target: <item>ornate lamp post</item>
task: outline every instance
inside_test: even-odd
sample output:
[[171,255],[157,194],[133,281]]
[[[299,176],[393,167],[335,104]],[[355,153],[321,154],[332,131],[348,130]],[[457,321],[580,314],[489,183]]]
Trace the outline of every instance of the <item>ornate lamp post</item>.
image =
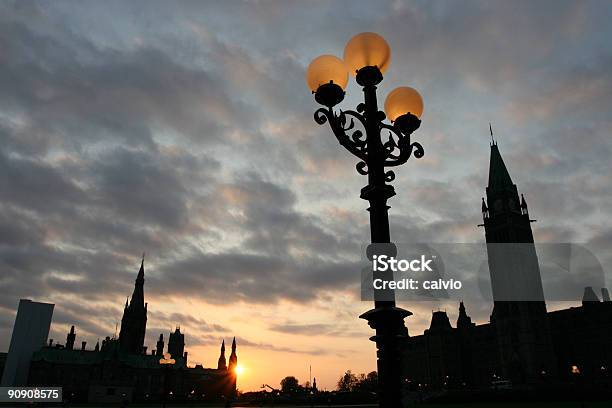
[[[419,142],[411,142],[411,135],[420,125],[420,117],[423,111],[423,101],[418,92],[410,87],[395,88],[388,96],[385,103],[386,114],[378,109],[376,87],[383,79],[383,74],[390,62],[390,47],[380,35],[373,33],[362,33],[355,36],[347,43],[344,53],[344,61],[332,55],[323,55],[312,61],[307,71],[307,82],[318,103],[324,106],[314,113],[314,120],[321,125],[327,122],[340,144],[360,160],[356,167],[358,174],[368,175],[368,185],[361,190],[361,198],[369,202],[371,240],[373,244],[390,244],[390,237],[387,200],[396,194],[391,184],[395,177],[394,171],[385,169],[405,164],[412,154],[417,158],[423,157],[424,151]],[[392,291],[382,294],[375,292],[375,308],[361,315],[377,333],[371,339],[377,345],[377,362],[379,385],[379,406],[383,408],[398,407],[402,398],[402,379],[399,344],[408,333],[403,320],[412,313],[396,307],[394,295]],[[356,82],[363,88],[364,100],[355,110],[334,111],[334,107],[344,99],[344,89],[348,81],[348,70],[355,76]],[[391,244],[386,246],[395,256],[395,247]],[[384,122],[386,116],[392,123]],[[355,127],[357,122],[362,130]]]

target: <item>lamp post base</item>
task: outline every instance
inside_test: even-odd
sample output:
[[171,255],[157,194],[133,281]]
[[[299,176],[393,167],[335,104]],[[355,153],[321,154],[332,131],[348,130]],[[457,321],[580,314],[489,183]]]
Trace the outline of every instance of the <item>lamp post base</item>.
[[388,306],[383,304],[362,314],[360,318],[367,320],[370,327],[376,330],[376,335],[369,338],[375,342],[377,347],[377,360],[379,391],[379,408],[401,407],[403,386],[401,342],[408,337],[407,329],[404,324],[404,318],[413,314],[409,311],[393,306],[391,301]]

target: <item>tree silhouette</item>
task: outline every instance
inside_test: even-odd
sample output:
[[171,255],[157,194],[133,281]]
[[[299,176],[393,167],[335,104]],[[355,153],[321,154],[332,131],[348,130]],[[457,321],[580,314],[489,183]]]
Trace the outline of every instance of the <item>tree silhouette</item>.
[[338,391],[347,392],[353,391],[358,381],[357,377],[350,371],[352,370],[347,370],[343,376],[339,379],[337,387],[338,387]]
[[283,379],[282,379],[280,384],[281,386],[281,390],[283,393],[287,393],[292,394],[298,392],[300,388],[298,379],[296,377],[292,376],[288,376]]
[[338,381],[337,390],[343,392],[376,392],[377,388],[378,376],[376,371],[373,371],[367,374],[362,373],[358,375],[353,374],[351,370],[347,370],[343,376]]

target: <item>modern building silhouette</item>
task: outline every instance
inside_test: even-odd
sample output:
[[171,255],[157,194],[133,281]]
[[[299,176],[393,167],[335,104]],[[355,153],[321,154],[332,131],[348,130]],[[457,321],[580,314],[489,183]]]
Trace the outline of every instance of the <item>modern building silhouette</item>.
[[54,306],[53,304],[34,302],[27,299],[21,299],[19,303],[14,325],[10,344],[1,380],[1,386],[23,386],[27,385],[28,375],[33,354],[46,344],[50,327]]
[[[512,180],[497,145],[494,141],[491,146],[489,176],[486,197],[482,199],[482,211],[494,303],[489,324],[473,324],[462,301],[459,305],[459,312],[456,327],[452,326],[445,311],[433,312],[430,327],[421,335],[408,337],[404,343],[403,360],[405,382],[409,390],[416,391],[451,389],[488,389],[496,387],[530,389],[561,387],[565,384],[588,383],[590,387],[602,389],[612,386],[612,378],[609,374],[612,364],[612,306],[607,289],[602,288],[602,302],[591,288],[586,289],[581,306],[547,313],[527,202]],[[511,294],[524,294],[525,299],[513,300]]]
[[[92,351],[83,340],[80,348],[75,349],[76,333],[73,325],[64,344],[54,344],[52,339],[43,348],[39,343],[32,357],[28,382],[32,386],[62,386],[64,398],[74,401],[103,402],[132,401],[158,401],[164,398],[168,400],[227,400],[235,397],[237,376],[235,368],[237,364],[236,343],[234,338],[229,366],[220,366],[216,368],[205,368],[201,365],[188,366],[188,354],[185,350],[185,338],[178,325],[168,339],[167,355],[164,351],[164,335],[160,334],[155,348],[149,352],[144,344],[147,319],[147,304],[144,299],[144,258],[136,279],[132,297],[125,303],[119,338],[107,336],[101,343],[97,342]],[[159,360],[165,355],[175,360],[174,364],[162,365]],[[225,360],[223,342],[221,357]]]

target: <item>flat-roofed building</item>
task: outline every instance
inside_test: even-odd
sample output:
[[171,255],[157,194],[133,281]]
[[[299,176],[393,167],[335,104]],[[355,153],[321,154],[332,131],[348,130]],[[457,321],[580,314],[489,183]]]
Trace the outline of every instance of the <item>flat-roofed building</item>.
[[34,302],[27,299],[21,299],[19,303],[14,325],[8,353],[4,367],[1,383],[2,386],[25,386],[28,381],[29,368],[33,353],[45,346],[48,336],[54,308],[54,304]]

